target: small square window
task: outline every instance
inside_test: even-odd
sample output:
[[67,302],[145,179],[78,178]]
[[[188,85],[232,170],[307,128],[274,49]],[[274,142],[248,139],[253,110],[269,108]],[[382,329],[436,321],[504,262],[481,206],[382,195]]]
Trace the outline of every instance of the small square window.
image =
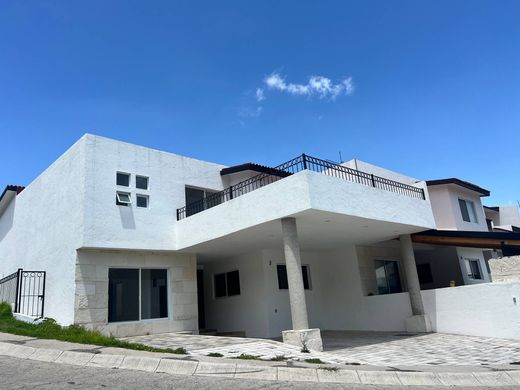
[[131,197],[129,193],[117,192],[116,195],[116,204],[120,206],[130,206],[132,202],[131,201]]
[[129,187],[130,185],[130,174],[119,172],[117,172],[116,179],[116,183],[118,186],[122,186]]
[[136,206],[140,208],[148,208],[148,205],[149,197],[145,195],[136,195]]
[[136,176],[136,188],[139,189],[148,190],[149,180],[149,178],[144,176]]

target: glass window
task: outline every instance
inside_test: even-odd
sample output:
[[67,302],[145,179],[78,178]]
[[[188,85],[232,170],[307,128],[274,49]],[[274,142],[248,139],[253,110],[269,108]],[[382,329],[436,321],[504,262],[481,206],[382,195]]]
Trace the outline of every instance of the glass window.
[[109,273],[108,322],[133,321],[137,321],[141,319],[145,319],[164,318],[168,317],[168,300],[167,277],[167,270],[163,269],[128,269],[110,268]]
[[200,212],[204,210],[204,206],[203,201],[205,194],[204,190],[186,187],[185,189],[186,209],[186,216],[190,216]]
[[218,191],[208,190],[185,187],[186,213],[186,217],[200,212],[204,210],[218,205],[222,203],[223,198],[223,194]]
[[116,183],[117,185],[122,186],[129,187],[130,183],[130,174],[119,172],[117,172],[116,177]]
[[478,221],[476,215],[476,210],[474,204],[474,202],[467,200],[462,199],[458,199],[459,205],[461,212],[463,221],[468,222],[478,223]]
[[470,279],[481,280],[482,278],[479,261],[478,259],[465,259],[467,274]]
[[416,266],[420,284],[433,283],[433,277],[430,264],[428,263],[425,263],[421,264],[417,264]]
[[136,195],[136,206],[142,208],[146,208],[148,207],[148,203],[149,197],[145,195]]
[[148,186],[149,178],[144,176],[136,176],[136,188],[139,189],[148,190]]
[[225,273],[221,273],[223,274],[218,274],[214,276],[214,282],[215,296],[216,298],[223,297],[227,295],[226,282],[226,277]]
[[240,295],[240,289],[239,270],[214,275],[214,282],[215,298],[218,298],[228,296]]
[[[277,266],[278,286],[280,290],[288,289],[288,285],[287,272],[286,265],[278,264]],[[302,274],[304,289],[310,290],[310,280],[309,265],[302,265]]]
[[167,279],[167,270],[163,269],[141,269],[141,319],[164,318],[168,316]]
[[139,269],[109,269],[108,322],[131,321],[139,320]]
[[238,270],[236,271],[229,272],[226,274],[227,288],[227,295],[230,296],[236,295],[240,295],[240,285],[239,276],[239,272]]
[[116,204],[122,206],[129,206],[131,203],[131,197],[129,193],[117,192],[116,195]]
[[375,264],[376,278],[378,289],[379,294],[385,294],[398,293],[402,292],[402,288],[401,283],[397,261],[377,260],[376,259]]

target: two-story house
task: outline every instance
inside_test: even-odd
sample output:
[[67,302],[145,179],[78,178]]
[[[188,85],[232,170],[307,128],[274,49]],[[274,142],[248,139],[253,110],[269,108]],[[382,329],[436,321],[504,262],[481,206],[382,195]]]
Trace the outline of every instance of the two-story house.
[[64,325],[78,324],[118,336],[209,329],[255,337],[277,337],[283,332],[284,340],[298,344],[302,339],[318,350],[320,345],[319,330],[431,331],[431,326],[423,304],[419,282],[427,274],[423,265],[428,263],[434,280],[464,284],[489,280],[482,254],[478,249],[439,246],[421,242],[421,232],[438,230],[488,230],[480,199],[488,191],[462,181],[426,182],[356,160],[340,164],[303,155],[273,168],[251,163],[228,167],[88,134],[84,136],[27,187],[8,187],[0,199],[0,278],[20,269],[47,271],[44,314]]

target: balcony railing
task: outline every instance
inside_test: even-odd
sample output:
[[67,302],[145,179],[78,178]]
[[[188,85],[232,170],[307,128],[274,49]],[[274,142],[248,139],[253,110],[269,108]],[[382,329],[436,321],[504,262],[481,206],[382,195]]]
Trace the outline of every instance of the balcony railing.
[[188,204],[181,208],[177,209],[177,220],[183,219],[192,215],[213,207],[237,197],[282,179],[295,173],[305,170],[309,170],[376,188],[415,198],[425,199],[425,194],[423,188],[416,187],[340,165],[336,163],[303,154],[276,167],[274,169],[277,174],[269,174],[265,173],[259,174],[216,193],[209,195],[198,201]]

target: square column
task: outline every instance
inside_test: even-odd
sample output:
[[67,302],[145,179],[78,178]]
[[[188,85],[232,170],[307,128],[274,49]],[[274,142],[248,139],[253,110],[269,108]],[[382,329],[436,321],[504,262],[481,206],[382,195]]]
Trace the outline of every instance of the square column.
[[405,320],[406,328],[407,332],[422,332],[424,333],[431,332],[431,322],[429,316],[425,313],[417,270],[411,237],[410,235],[401,235],[400,238],[401,251],[403,266],[405,270],[407,284],[413,316]]
[[304,289],[302,273],[300,250],[296,222],[295,218],[284,218],[281,220],[284,251],[287,274],[292,323],[293,329],[282,332],[284,342],[306,348],[320,351],[323,350],[320,329],[309,329],[305,294]]

